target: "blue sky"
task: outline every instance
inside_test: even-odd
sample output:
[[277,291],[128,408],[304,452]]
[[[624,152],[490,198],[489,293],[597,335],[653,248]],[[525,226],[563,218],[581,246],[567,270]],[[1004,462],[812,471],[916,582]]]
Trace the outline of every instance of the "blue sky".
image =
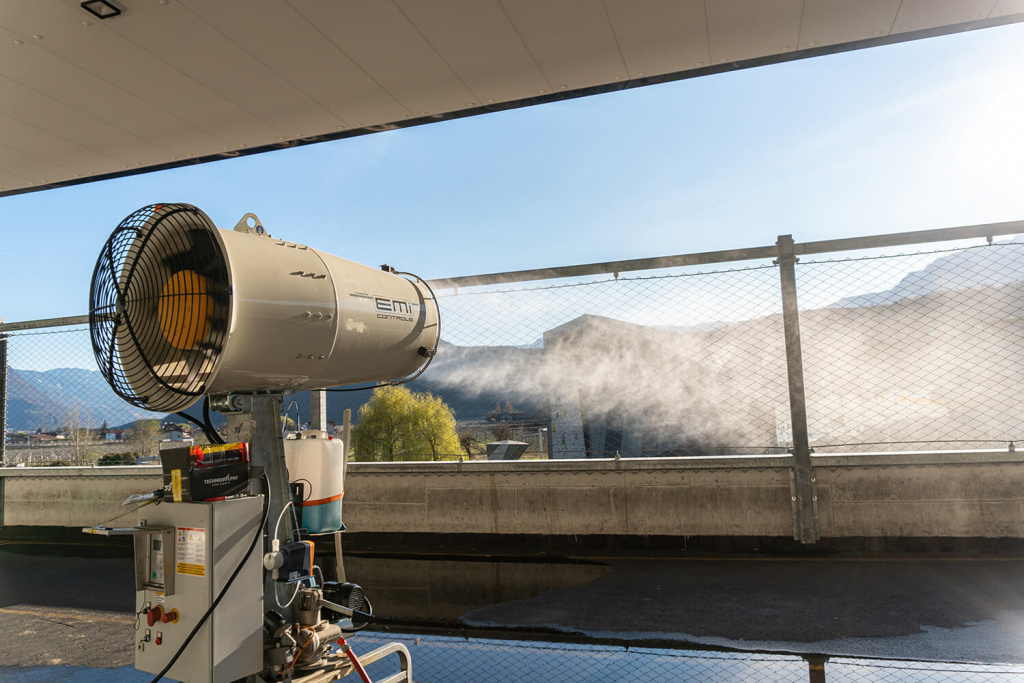
[[800,241],[1023,219],[1024,211],[1024,26],[1014,25],[672,83],[139,176],[0,199],[0,318],[10,321],[84,314],[95,257],[117,222],[137,208],[154,202],[183,201],[202,207],[221,228],[231,228],[245,212],[256,212],[273,234],[374,266],[385,262],[428,278],[772,244],[778,234],[791,233]]

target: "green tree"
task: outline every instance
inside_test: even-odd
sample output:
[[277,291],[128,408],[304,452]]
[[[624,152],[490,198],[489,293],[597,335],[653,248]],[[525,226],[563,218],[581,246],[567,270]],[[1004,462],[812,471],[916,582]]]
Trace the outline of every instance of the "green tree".
[[413,392],[402,386],[386,386],[375,389],[370,399],[359,410],[357,423],[352,429],[352,453],[357,459],[394,461],[400,460],[438,459],[459,454],[460,448],[454,413],[440,398],[427,393]]
[[445,456],[456,456],[462,451],[454,411],[442,399],[427,392],[414,392],[413,397],[414,401],[410,417],[413,436],[415,441],[414,448],[418,453],[429,455],[431,460],[438,460]]

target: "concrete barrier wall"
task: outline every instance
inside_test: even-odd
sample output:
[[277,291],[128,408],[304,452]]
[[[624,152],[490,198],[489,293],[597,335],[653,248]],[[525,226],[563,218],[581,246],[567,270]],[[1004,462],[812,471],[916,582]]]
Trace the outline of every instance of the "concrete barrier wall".
[[[370,532],[570,535],[789,536],[793,535],[789,462],[786,456],[755,457],[496,462],[351,463],[345,498],[345,522],[351,531]],[[1016,453],[975,451],[954,453],[817,456],[813,460],[822,537],[909,537],[1024,538],[1024,461]],[[3,526],[90,526],[121,512],[120,502],[131,493],[151,491],[161,485],[158,467],[115,467],[107,468],[0,468]],[[132,525],[136,518],[128,516],[123,524]]]
[[672,459],[633,459],[617,461],[547,461],[504,463],[428,463],[412,465],[364,465],[351,476],[347,487],[344,514],[348,528],[381,532],[403,532],[566,535],[579,534],[644,535],[747,535],[786,536],[792,534],[789,475],[784,458],[760,458],[738,463],[702,463]]
[[[0,522],[4,526],[51,526],[74,527],[93,526],[126,510],[121,504],[130,494],[152,491],[163,485],[159,467],[72,467],[0,468],[0,495],[2,499],[2,514]],[[137,512],[116,521],[116,526],[131,526],[137,523]]]

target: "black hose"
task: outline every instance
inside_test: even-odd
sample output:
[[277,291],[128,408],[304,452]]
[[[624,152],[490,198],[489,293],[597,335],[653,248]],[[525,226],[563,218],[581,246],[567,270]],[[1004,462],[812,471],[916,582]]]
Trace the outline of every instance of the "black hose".
[[[212,444],[224,444],[224,441],[213,427],[210,415],[209,396],[205,396],[204,399],[203,406],[204,432]],[[268,485],[268,492],[269,490],[269,483]]]
[[[182,411],[175,414],[191,422],[200,428],[210,443],[217,443],[215,440],[211,439],[211,430],[208,429],[207,425],[198,419],[193,417]],[[213,433],[216,434],[215,430]]]

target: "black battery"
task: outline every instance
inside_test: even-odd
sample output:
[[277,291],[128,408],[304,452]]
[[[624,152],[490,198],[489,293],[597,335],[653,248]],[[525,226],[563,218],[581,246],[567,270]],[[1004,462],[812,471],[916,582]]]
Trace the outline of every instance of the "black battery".
[[191,502],[215,500],[243,492],[247,488],[249,477],[249,448],[247,443],[238,443],[174,448],[161,450],[160,455],[163,472],[164,488],[173,502]]

